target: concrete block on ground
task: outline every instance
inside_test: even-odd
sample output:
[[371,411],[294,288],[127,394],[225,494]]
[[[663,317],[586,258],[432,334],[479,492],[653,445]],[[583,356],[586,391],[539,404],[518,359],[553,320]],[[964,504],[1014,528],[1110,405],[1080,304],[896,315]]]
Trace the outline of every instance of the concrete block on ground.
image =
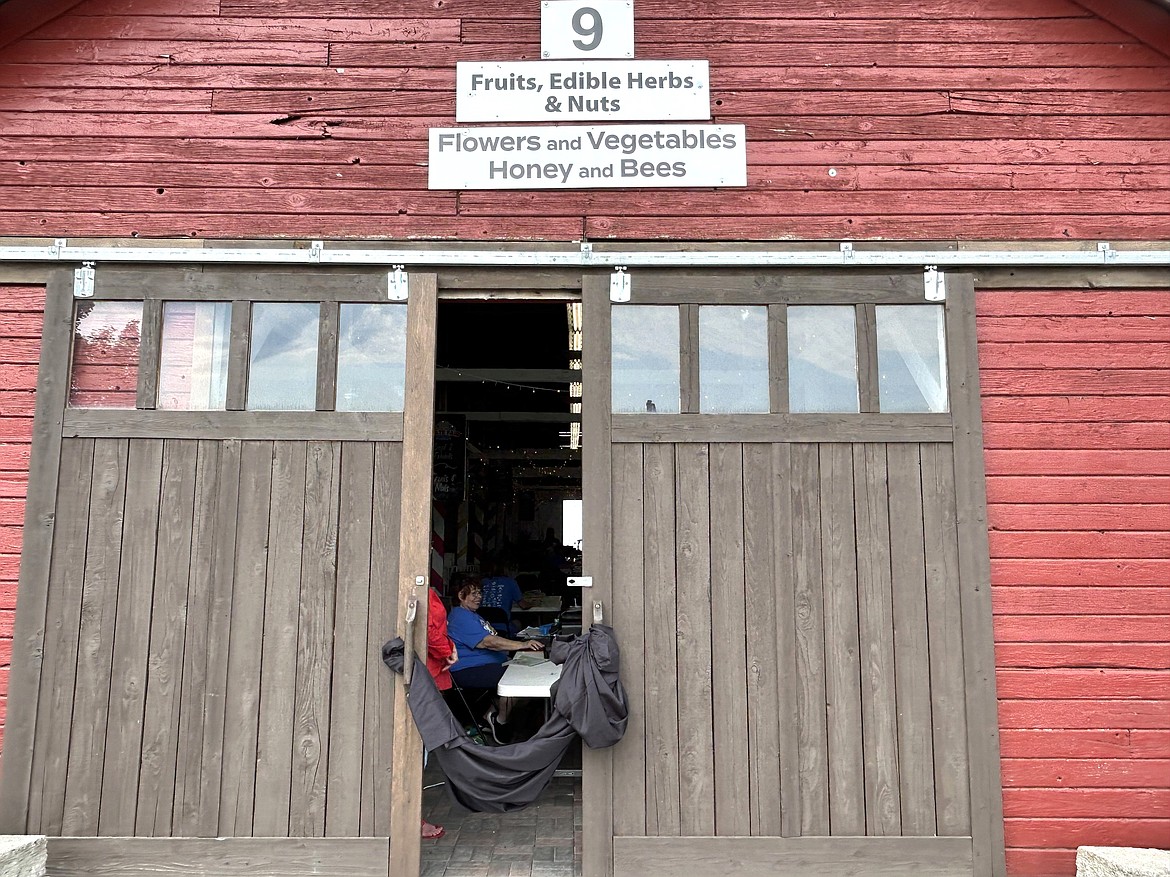
[[1076,877],[1170,877],[1170,851],[1166,850],[1122,847],[1097,847],[1083,846],[1078,848],[1076,859]]
[[46,870],[47,846],[45,836],[35,835],[0,835],[0,877],[44,877]]

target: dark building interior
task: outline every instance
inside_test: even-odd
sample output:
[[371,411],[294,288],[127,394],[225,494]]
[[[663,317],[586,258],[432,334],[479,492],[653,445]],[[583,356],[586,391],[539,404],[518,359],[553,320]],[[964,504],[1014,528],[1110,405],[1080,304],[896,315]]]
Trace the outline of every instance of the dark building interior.
[[579,369],[580,351],[571,349],[572,313],[581,306],[561,300],[484,301],[455,299],[439,302],[435,409],[439,415],[455,415],[463,419],[467,441],[467,497],[476,501],[528,503],[536,499],[579,499],[581,480],[579,441]]

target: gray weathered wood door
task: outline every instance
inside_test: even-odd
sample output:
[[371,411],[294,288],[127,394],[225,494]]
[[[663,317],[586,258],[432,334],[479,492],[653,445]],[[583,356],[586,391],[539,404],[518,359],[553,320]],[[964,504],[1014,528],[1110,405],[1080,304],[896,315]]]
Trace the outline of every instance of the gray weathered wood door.
[[[922,274],[898,276],[632,271],[632,301],[611,305],[607,277],[587,279],[584,294],[584,459],[585,571],[622,645],[622,670],[632,709],[628,734],[613,750],[589,754],[585,779],[585,866],[587,875],[674,875],[699,871],[746,875],[1003,874],[1004,866],[973,292],[969,276],[948,275],[945,305],[925,301]],[[719,367],[755,347],[764,363],[754,395]],[[937,326],[934,387],[926,347],[906,342],[906,327],[923,318]],[[842,374],[829,375],[829,358],[852,360],[853,408],[840,407]],[[898,410],[898,377],[930,403]],[[843,317],[848,335],[818,330]]]
[[[402,629],[402,604],[427,566],[436,292],[434,275],[411,274],[409,305],[387,303],[385,271],[278,274],[267,270],[120,270],[98,267],[95,298],[74,300],[72,272],[62,272],[48,289],[0,804],[5,832],[109,838],[99,855],[132,866],[155,855],[135,841],[147,838],[274,838],[237,847],[240,855],[278,863],[283,873],[318,873],[322,863],[355,874],[417,873],[419,792],[392,790],[409,773],[418,779],[421,748],[401,704],[401,687],[380,661],[380,645]],[[403,404],[366,406],[341,402],[338,362],[349,307],[401,308],[395,319],[406,326]],[[222,400],[218,410],[163,410],[159,362],[197,337],[167,322],[198,304],[220,314]],[[315,351],[304,410],[258,410],[253,400],[261,343],[275,345],[302,365],[294,339],[304,336]],[[117,340],[78,328],[113,305],[136,313]],[[231,845],[202,848],[194,841],[180,855],[190,860],[232,858]],[[291,306],[262,343],[257,307]],[[314,321],[309,329],[296,323],[299,306]]]

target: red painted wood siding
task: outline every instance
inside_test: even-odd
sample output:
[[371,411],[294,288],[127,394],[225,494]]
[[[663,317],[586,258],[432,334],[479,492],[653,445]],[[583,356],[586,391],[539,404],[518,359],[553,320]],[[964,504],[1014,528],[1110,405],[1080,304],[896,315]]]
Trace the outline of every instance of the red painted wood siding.
[[1167,846],[1170,836],[1170,363],[1170,292],[996,292],[978,296],[978,324],[985,439],[1009,874],[1018,875],[1072,875],[1077,845]]
[[44,303],[44,289],[0,285],[0,741],[6,714],[9,670],[12,652],[12,644],[25,498],[27,487],[36,377]]
[[[358,18],[349,0],[91,0],[0,53],[0,236],[604,239],[1160,239],[1170,232],[1170,60],[1066,0],[877,0],[820,4],[638,0],[638,57],[711,59],[714,120],[748,127],[749,185],[746,189],[531,193],[427,191],[426,128],[453,124],[455,60],[536,58],[539,6],[487,0],[468,6],[408,0]],[[1077,843],[1165,844],[1170,832],[1170,642],[1170,562],[1164,513],[1170,500],[1170,310],[1165,293],[993,293],[979,299],[1009,864],[1012,875],[1069,875]],[[5,691],[43,292],[6,286],[0,292],[0,691]]]
[[0,235],[85,236],[495,238],[894,239],[1158,239],[1170,229],[1170,59],[1068,0],[831,0],[816,4],[754,0],[640,0],[636,7],[637,57],[710,59],[714,121],[748,126],[749,185],[746,189],[555,192],[429,191],[426,186],[427,128],[454,124],[454,63],[460,59],[534,59],[539,51],[539,4],[508,1],[436,4],[429,0],[362,4],[337,0],[90,0],[0,52]]

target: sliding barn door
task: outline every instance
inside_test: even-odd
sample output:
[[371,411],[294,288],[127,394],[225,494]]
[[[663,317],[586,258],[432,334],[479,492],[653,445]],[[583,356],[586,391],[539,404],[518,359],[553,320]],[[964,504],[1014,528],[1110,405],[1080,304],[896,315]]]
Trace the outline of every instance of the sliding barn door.
[[1002,828],[972,284],[966,276],[948,276],[945,304],[925,300],[921,275],[871,277],[746,273],[633,272],[631,302],[610,304],[607,278],[586,281],[584,419],[586,570],[621,643],[623,678],[632,703],[629,732],[611,751],[594,755],[594,776],[586,775],[586,873],[646,877],[702,871],[748,875],[1003,874]]
[[[341,861],[355,873],[387,874],[395,807],[391,781],[404,750],[417,762],[420,750],[393,705],[400,684],[380,662],[380,645],[400,630],[405,581],[426,569],[429,523],[418,535],[399,530],[430,507],[416,485],[429,485],[435,286],[433,276],[411,276],[410,304],[388,303],[385,273],[304,275],[215,271],[119,271],[98,267],[95,298],[74,300],[71,272],[57,279],[48,291],[3,778],[3,828],[13,833],[112,838],[101,854],[130,867],[150,856],[138,838],[272,838],[271,843],[245,845],[240,855],[280,863],[290,874]],[[417,861],[417,815],[400,851]],[[285,862],[282,838],[304,838]],[[231,859],[233,847],[220,844],[205,855]],[[181,855],[203,862],[197,842]],[[404,421],[422,433],[404,442]]]

